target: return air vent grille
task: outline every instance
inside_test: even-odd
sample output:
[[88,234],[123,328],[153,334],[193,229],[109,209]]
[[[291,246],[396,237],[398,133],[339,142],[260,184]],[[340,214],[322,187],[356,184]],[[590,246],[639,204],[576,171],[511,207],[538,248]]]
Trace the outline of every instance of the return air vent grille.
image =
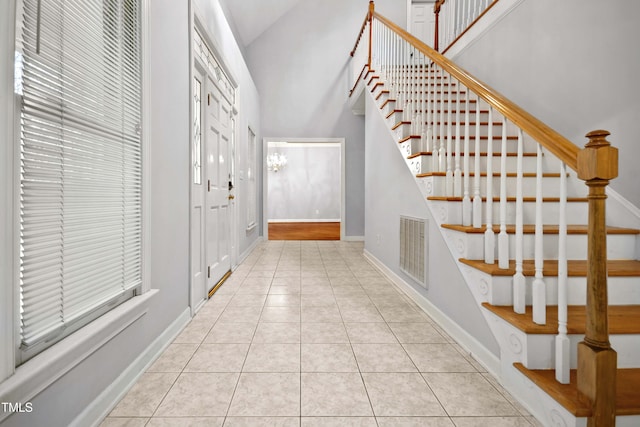
[[423,219],[401,216],[400,219],[400,269],[426,289],[427,285],[427,222]]

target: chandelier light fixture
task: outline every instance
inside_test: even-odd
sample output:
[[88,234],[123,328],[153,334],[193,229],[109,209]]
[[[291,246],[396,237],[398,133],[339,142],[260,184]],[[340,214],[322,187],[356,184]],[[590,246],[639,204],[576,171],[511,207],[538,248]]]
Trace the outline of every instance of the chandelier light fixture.
[[272,153],[267,156],[267,166],[269,171],[277,172],[282,169],[287,165],[287,159],[285,155],[278,153]]

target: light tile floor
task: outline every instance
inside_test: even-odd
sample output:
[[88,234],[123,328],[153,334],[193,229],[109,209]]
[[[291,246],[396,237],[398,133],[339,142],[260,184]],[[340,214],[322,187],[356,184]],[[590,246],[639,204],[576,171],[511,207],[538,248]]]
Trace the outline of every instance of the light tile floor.
[[117,405],[101,426],[299,426],[304,427],[327,426],[527,427],[540,425],[494,379],[423,312],[365,260],[362,243],[344,242],[270,242],[258,246]]

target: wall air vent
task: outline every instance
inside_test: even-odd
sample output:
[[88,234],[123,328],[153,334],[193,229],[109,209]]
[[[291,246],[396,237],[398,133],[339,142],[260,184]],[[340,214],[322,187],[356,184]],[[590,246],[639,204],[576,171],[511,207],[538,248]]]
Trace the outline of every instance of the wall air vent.
[[401,216],[400,219],[400,269],[426,289],[428,288],[427,279],[427,250],[428,236],[427,221],[423,219]]

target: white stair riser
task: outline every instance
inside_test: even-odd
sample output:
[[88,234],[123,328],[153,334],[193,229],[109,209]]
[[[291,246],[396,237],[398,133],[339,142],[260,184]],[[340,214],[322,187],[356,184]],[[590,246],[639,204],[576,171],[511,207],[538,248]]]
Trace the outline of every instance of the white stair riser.
[[[424,155],[407,160],[411,171],[416,174],[427,173],[433,172],[433,160],[431,155]],[[400,144],[400,148],[404,155],[408,157],[410,155],[426,151],[426,144],[417,139]],[[536,169],[536,158],[528,156],[523,158],[523,173],[534,173]],[[511,171],[516,169],[517,162],[517,157],[513,156],[507,156],[507,170]],[[488,156],[480,156],[480,172],[486,171],[488,160]],[[475,156],[470,154],[469,157],[469,166],[470,172],[475,172]],[[493,165],[498,164],[499,166],[501,160],[500,156],[494,155],[492,159]],[[464,155],[461,154],[460,161],[462,168],[464,165]],[[470,177],[472,181],[474,177]]]
[[[436,212],[438,212],[437,220],[439,223],[462,224],[462,202],[429,201],[435,205]],[[566,213],[567,218],[571,218],[571,223],[582,224],[586,224],[588,220],[588,208],[587,203],[580,202],[578,203],[567,203]],[[559,202],[545,202],[543,212],[542,224],[558,224],[559,212]],[[535,223],[535,203],[526,201],[523,205],[524,209],[524,223]],[[515,214],[516,206],[515,202],[507,202],[507,223],[515,223]],[[499,203],[493,203],[492,209],[493,213],[493,218],[499,218]],[[423,194],[428,197],[429,195],[427,178],[423,178]],[[486,218],[485,213],[486,208],[483,203],[481,215],[483,224]]]
[[[484,259],[484,234],[470,234],[448,229],[444,231],[451,240],[455,242],[461,258],[472,259]],[[608,259],[635,259],[636,253],[636,235],[629,234],[625,235],[607,235],[607,253]],[[566,259],[587,259],[587,234],[568,234],[566,240],[567,250]],[[543,259],[558,260],[558,234],[544,234],[543,239]],[[523,259],[535,259],[535,234],[523,234]],[[514,234],[508,234],[509,240],[509,259],[515,259],[516,245],[516,239]],[[497,243],[498,232],[496,232],[496,243],[495,260],[498,256]]]
[[[476,278],[475,282],[477,287],[480,302],[487,302],[493,305],[513,305],[513,287],[512,276],[492,276],[479,271],[475,270],[469,275]],[[640,304],[640,290],[637,285],[639,277],[609,277],[607,282],[609,293],[609,305],[617,305]],[[567,277],[567,291],[568,305],[586,305],[586,277]],[[546,291],[546,300],[549,305],[558,305],[558,280],[557,276],[543,277]],[[535,277],[525,277],[526,285],[526,305],[532,305],[532,285]]]
[[[476,129],[475,122],[471,116],[470,119],[469,132],[470,138],[470,142],[472,149],[476,148],[473,145],[474,141],[474,137],[476,134]],[[509,123],[507,126],[507,137],[518,136],[518,131],[516,126]],[[460,130],[461,140],[464,140],[465,136],[465,115],[461,113],[460,122]],[[501,123],[496,123],[494,117],[493,135],[502,137],[502,127]],[[485,124],[481,124],[479,134],[482,136],[488,136],[489,132],[489,126]],[[454,116],[453,118],[452,133],[454,137],[457,135],[457,125]],[[439,122],[435,125],[432,125],[432,129],[437,127],[436,135],[438,133],[441,126]]]
[[[526,351],[523,351],[526,357],[522,364],[529,369],[555,369],[555,339],[556,335],[528,335],[526,342]],[[636,334],[622,335],[611,334],[610,337],[611,346],[615,349],[618,354],[617,365],[619,369],[640,367],[640,335]],[[571,343],[570,366],[571,369],[577,369],[577,351],[575,351],[577,344],[584,340],[584,335],[568,335]]]
[[[558,198],[560,193],[559,177],[542,177],[542,196],[550,198]],[[446,193],[446,177],[442,176],[433,176],[433,196],[453,196],[455,195]],[[523,177],[522,189],[523,191],[523,197],[536,197],[536,177]],[[515,177],[507,177],[506,182],[506,191],[507,197],[516,197],[516,191],[517,181]],[[582,188],[578,187],[571,188],[567,188],[568,197],[586,197],[588,191],[586,186]],[[494,197],[499,197],[501,189],[501,178],[493,176],[492,180],[492,189]],[[480,193],[481,197],[485,197],[487,192],[487,177],[480,177]],[[470,186],[469,193],[473,195],[474,187],[474,177],[470,177]]]

